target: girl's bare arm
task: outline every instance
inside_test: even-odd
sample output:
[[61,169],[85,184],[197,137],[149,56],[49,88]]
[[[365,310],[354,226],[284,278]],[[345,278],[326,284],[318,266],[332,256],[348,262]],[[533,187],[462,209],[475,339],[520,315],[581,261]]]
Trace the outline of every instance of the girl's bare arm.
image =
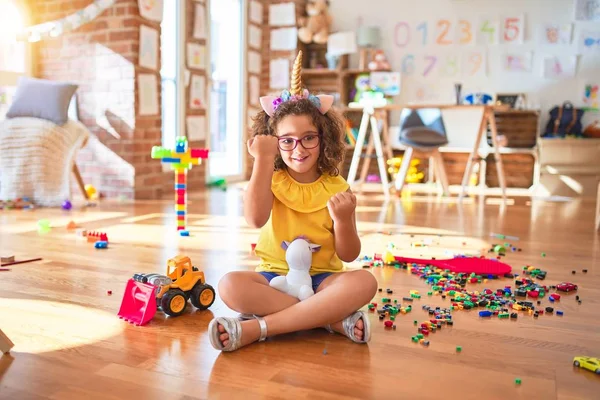
[[271,212],[273,200],[273,194],[271,188],[271,183],[275,158],[278,154],[278,141],[277,137],[269,135],[258,135],[248,142],[248,150],[255,160],[252,173],[248,187],[244,196],[244,215],[247,222],[252,228],[259,228],[265,225],[269,218]]

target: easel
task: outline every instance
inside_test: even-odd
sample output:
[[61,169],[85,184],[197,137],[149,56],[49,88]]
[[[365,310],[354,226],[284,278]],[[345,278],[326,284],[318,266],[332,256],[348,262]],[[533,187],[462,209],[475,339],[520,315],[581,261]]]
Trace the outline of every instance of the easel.
[[506,198],[506,183],[503,165],[497,143],[497,138],[498,136],[494,110],[500,108],[504,108],[507,106],[482,106],[484,108],[478,134],[472,151],[469,156],[461,185],[461,192],[458,199],[464,198],[466,190],[473,167],[473,161],[479,160],[478,152],[481,141],[486,135],[487,126],[489,124],[492,137],[492,141],[494,152],[494,158],[499,182],[502,193],[502,197],[505,202]]
[[[374,146],[377,157],[383,192],[387,201],[391,186],[388,181],[385,166],[383,141],[385,145],[385,152],[388,158],[392,158],[392,151],[388,141],[387,112],[393,110],[431,108],[447,109],[452,108],[468,108],[473,109],[478,108],[482,109],[482,116],[477,137],[472,151],[469,156],[461,187],[460,200],[464,197],[473,165],[473,161],[479,158],[478,151],[482,138],[485,137],[488,123],[491,129],[495,161],[503,200],[506,200],[506,184],[503,166],[499,150],[497,146],[497,129],[494,111],[509,108],[505,105],[498,106],[492,105],[433,105],[429,104],[409,105],[394,104],[376,105],[358,105],[349,107],[356,109],[363,109],[362,119],[348,175],[347,181],[350,185],[354,183],[364,144],[369,124],[371,128],[371,135],[367,149],[366,161],[361,172],[361,183],[365,182]],[[386,112],[383,122],[383,140],[377,123],[376,112]],[[441,157],[436,157],[435,164],[442,163]]]
[[[392,150],[388,142],[388,135],[384,134],[382,139],[381,137],[377,122],[376,111],[373,106],[364,106],[363,113],[353,156],[350,167],[347,181],[351,186],[355,179],[369,124],[371,125],[371,133],[365,157],[366,159],[363,165],[360,176],[361,186],[366,181],[373,151],[375,149],[383,192],[386,199],[389,199],[389,185],[386,168],[385,169],[386,160],[384,160],[384,148],[388,159],[393,158]],[[387,111],[384,109],[383,128],[384,133],[388,131],[387,122]],[[383,139],[384,145],[382,146]]]

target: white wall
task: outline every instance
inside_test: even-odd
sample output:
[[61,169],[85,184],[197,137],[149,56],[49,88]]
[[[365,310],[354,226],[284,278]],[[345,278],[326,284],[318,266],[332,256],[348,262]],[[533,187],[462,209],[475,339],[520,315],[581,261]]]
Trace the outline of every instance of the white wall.
[[[339,0],[331,0],[330,11],[333,17],[333,31],[355,30],[359,24],[380,26],[382,35],[382,46],[394,71],[400,71],[403,58],[408,54],[414,54],[419,61],[417,65],[418,74],[402,77],[402,93],[395,100],[402,102],[415,101],[416,88],[425,88],[427,95],[427,100],[434,103],[454,101],[454,83],[460,81],[463,85],[463,93],[470,91],[482,91],[492,94],[499,93],[525,92],[528,97],[528,105],[541,108],[541,127],[545,127],[549,108],[570,99],[577,107],[581,105],[583,86],[588,79],[600,84],[600,52],[593,55],[579,55],[576,76],[568,79],[556,80],[545,79],[542,75],[543,58],[547,55],[578,55],[577,39],[582,28],[600,29],[600,22],[574,22],[574,0]],[[441,19],[447,19],[456,27],[458,19],[465,19],[475,24],[487,16],[499,18],[502,23],[506,17],[525,15],[525,34],[523,44],[502,43],[494,45],[439,45],[435,40],[438,35],[436,24]],[[429,55],[442,59],[449,55],[466,53],[471,49],[482,50],[487,56],[487,75],[478,77],[459,76],[447,78],[434,71],[424,78],[421,73],[425,67],[423,57]],[[452,146],[471,147],[478,123],[476,116],[469,118],[468,111],[452,111],[446,118]],[[570,45],[541,45],[539,36],[541,32],[540,27],[547,23],[569,23],[573,23],[572,41]],[[532,73],[508,72],[502,70],[501,63],[502,55],[508,52],[524,53],[532,50],[533,60]],[[394,38],[395,28],[400,21],[405,21],[410,25],[411,39],[407,47],[399,48]],[[415,28],[424,21],[428,21],[428,43],[424,46],[422,32]],[[586,112],[584,123],[600,117],[597,113]],[[358,67],[358,55],[351,55],[351,67]],[[395,117],[391,125],[398,125]]]

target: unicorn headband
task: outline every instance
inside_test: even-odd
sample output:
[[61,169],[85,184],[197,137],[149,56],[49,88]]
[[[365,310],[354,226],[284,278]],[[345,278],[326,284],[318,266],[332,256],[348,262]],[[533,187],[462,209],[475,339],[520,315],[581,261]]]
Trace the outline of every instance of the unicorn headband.
[[307,89],[302,89],[301,75],[302,55],[302,51],[299,52],[294,63],[292,74],[291,85],[290,90],[283,90],[280,96],[266,96],[260,97],[260,102],[263,109],[268,115],[272,117],[279,105],[285,102],[292,101],[296,101],[302,99],[308,99],[317,107],[322,114],[325,114],[331,107],[335,98],[330,95],[311,95]]

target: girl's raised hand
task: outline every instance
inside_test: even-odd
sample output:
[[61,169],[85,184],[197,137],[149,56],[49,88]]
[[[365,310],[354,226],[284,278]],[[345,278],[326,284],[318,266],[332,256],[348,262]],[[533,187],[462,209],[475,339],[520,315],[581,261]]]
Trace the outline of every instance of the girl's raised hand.
[[257,135],[249,140],[247,143],[248,152],[254,159],[263,158],[275,158],[279,153],[278,143],[278,139],[276,136],[268,135]]
[[350,221],[356,207],[356,199],[355,195],[349,192],[340,192],[331,197],[327,204],[330,215],[335,223],[337,224]]

